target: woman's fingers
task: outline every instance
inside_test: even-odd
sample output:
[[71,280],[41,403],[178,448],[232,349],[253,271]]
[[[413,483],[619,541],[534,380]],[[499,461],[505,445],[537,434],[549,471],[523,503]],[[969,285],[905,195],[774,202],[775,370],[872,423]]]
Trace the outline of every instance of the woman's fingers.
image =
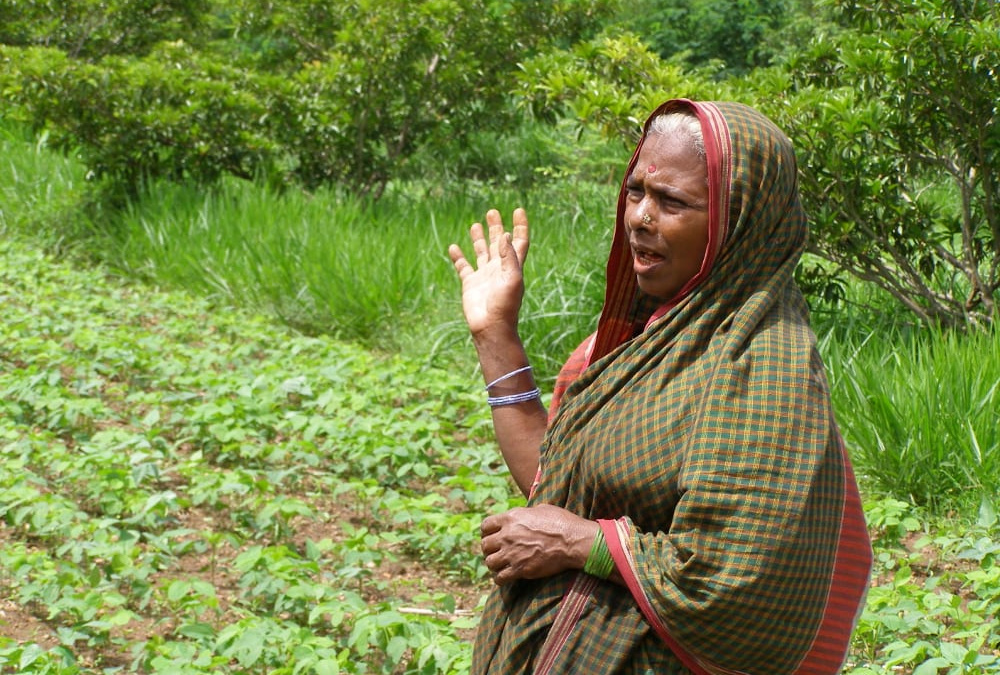
[[[470,236],[475,256],[475,266],[465,258],[458,245],[452,244],[447,251],[460,277],[472,271],[484,268],[494,257],[500,257],[502,267],[505,271],[522,268],[529,246],[529,232],[527,216],[523,208],[518,208],[514,212],[512,221],[514,225],[510,233],[505,231],[500,213],[495,209],[489,210],[486,215],[486,226],[478,222],[472,224],[470,228]],[[515,255],[509,256],[512,251]]]
[[599,527],[597,523],[585,519],[559,507],[543,504],[530,507],[519,507],[484,520],[481,526],[481,546],[486,566],[490,569],[496,583],[502,585],[518,579],[534,579],[553,575],[569,569],[578,569],[582,567]]
[[516,208],[513,214],[512,244],[514,249],[517,254],[518,261],[523,265],[529,248],[529,229],[528,220],[524,208]]
[[464,280],[466,276],[474,271],[471,265],[465,257],[460,247],[455,244],[451,244],[448,249],[448,253],[460,280]]
[[490,243],[485,239],[483,227],[481,223],[475,222],[470,229],[470,235],[477,262],[477,267],[481,268],[487,264],[490,258]]
[[520,268],[519,260],[512,243],[512,234],[504,232],[498,239],[497,246],[497,254],[500,258],[501,262],[501,269],[506,273],[517,272]]
[[502,269],[508,273],[516,273],[522,269],[528,246],[528,226],[526,214],[522,208],[514,211],[513,228],[512,232],[505,232],[498,212],[492,210],[488,216],[488,222],[491,216],[497,224],[490,223],[491,252],[495,247],[496,254],[500,256]]
[[495,209],[491,209],[486,213],[486,218],[489,234],[490,251],[493,253],[497,252],[500,240],[505,233],[501,215],[499,211]]

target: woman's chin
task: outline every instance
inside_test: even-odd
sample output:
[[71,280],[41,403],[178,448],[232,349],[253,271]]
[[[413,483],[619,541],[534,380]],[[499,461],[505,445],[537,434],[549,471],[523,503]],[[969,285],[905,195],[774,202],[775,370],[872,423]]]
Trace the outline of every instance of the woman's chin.
[[670,289],[666,289],[662,283],[658,283],[647,276],[637,274],[636,277],[639,288],[644,294],[656,298],[665,299]]

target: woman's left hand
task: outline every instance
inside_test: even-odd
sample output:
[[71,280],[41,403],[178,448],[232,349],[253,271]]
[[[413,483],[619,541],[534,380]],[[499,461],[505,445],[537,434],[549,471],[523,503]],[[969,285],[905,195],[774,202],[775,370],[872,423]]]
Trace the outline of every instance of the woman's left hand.
[[538,506],[517,508],[485,519],[481,525],[482,549],[486,564],[499,586],[521,579],[535,579],[550,576],[568,569],[582,569],[599,528],[596,522],[585,519],[559,507],[543,504]]

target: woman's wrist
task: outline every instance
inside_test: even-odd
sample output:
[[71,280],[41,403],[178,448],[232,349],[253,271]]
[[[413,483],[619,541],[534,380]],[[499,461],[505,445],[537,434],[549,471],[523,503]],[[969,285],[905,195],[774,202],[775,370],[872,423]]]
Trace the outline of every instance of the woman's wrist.
[[474,337],[474,342],[479,358],[482,374],[490,396],[501,395],[530,390],[535,387],[531,366],[519,337],[515,331],[494,332]]
[[582,524],[578,529],[578,534],[570,548],[570,567],[581,570],[585,568],[596,538],[601,534],[601,529],[599,525],[596,521],[584,520]]
[[500,325],[471,334],[473,344],[481,358],[489,355],[507,351],[523,351],[523,347],[518,330],[516,326]]
[[512,370],[499,376],[486,384],[485,389],[489,394],[492,389],[518,375],[532,371],[532,365],[525,365]]

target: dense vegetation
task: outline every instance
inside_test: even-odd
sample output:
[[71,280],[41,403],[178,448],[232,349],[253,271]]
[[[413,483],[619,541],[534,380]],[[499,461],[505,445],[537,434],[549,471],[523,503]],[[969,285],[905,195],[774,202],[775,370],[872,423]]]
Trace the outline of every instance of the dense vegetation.
[[842,429],[861,478],[879,564],[847,672],[986,673],[998,668],[1000,433],[998,134],[1000,8],[975,0],[651,1],[640,16],[614,0],[363,2],[197,0],[0,0],[0,295],[5,309],[0,364],[0,673],[147,672],[462,673],[477,602],[488,585],[474,542],[482,514],[517,502],[496,459],[445,248],[489,207],[527,206],[534,230],[522,332],[546,389],[565,354],[590,330],[601,303],[603,263],[621,167],[641,114],[667,95],[737,98],[767,111],[793,136],[815,234],[800,280],[808,287]]
[[529,129],[528,117],[539,134],[574,126],[629,143],[644,112],[665,96],[730,97],[759,106],[790,133],[799,151],[807,206],[815,221],[813,248],[821,262],[803,268],[802,283],[831,300],[843,295],[845,274],[877,284],[926,324],[988,325],[996,319],[1000,269],[1000,130],[995,117],[1000,94],[1000,8],[990,0],[787,0],[779,3],[709,0],[651,3],[640,18],[627,3],[604,0],[527,1],[483,0],[398,2],[275,0],[264,6],[239,0],[77,1],[5,0],[0,1],[0,85],[7,114],[48,135],[53,146],[80,152],[92,179],[104,181],[106,200],[137,195],[144,181],[160,178],[210,185],[227,175],[262,181],[272,186],[307,190],[332,185],[359,195],[381,196],[393,181],[412,179],[534,182],[540,165],[573,175],[592,166],[577,137],[563,135],[546,157],[529,136],[521,159],[496,153],[496,145]]
[[462,388],[445,371],[424,369],[412,361],[375,357],[355,345],[298,336],[251,315],[222,311],[203,301],[107,281],[96,271],[78,271],[6,241],[0,244],[4,308],[0,417],[0,589],[0,671],[24,673],[133,672],[182,673],[258,672],[319,673],[400,672],[461,672],[469,657],[461,639],[484,587],[482,565],[474,547],[483,513],[509,502],[507,481],[487,443],[488,422],[471,383]]
[[[162,292],[41,255],[35,246],[0,240],[0,286],[5,313],[0,337],[0,672],[29,674],[168,673],[466,673],[477,607],[490,582],[477,551],[478,526],[484,514],[519,503],[496,454],[478,380],[401,356],[376,356],[356,345],[294,333],[263,317],[227,309],[190,295]],[[994,617],[1000,608],[999,523],[988,499],[968,516],[944,518],[868,488],[865,502],[878,558],[873,585],[845,671],[857,675],[905,672],[995,673],[999,635]],[[835,387],[868,365],[832,354]],[[863,408],[839,406],[846,427],[866,422]],[[905,386],[908,375],[897,371],[882,375]]]

